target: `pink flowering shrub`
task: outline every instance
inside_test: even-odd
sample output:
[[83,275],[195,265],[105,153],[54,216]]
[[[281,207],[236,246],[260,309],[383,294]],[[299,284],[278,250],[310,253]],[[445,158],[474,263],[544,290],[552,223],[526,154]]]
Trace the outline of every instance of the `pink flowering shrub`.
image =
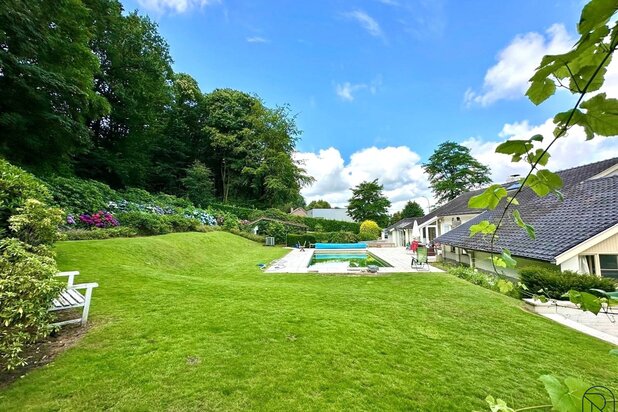
[[114,227],[120,225],[116,218],[109,212],[103,211],[99,211],[93,214],[81,214],[79,217],[80,222],[81,222],[87,226],[101,228]]

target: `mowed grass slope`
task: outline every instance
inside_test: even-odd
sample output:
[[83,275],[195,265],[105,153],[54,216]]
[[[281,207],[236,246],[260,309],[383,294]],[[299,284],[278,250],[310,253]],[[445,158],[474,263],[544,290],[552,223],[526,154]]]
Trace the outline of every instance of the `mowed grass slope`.
[[523,311],[519,302],[444,274],[416,274],[369,277],[302,275],[266,275],[256,265],[284,255],[284,249],[264,247],[225,232],[164,235],[157,237],[59,243],[57,249],[60,268],[81,270],[81,281],[98,281],[91,310],[91,329],[77,345],[60,355],[55,361],[0,390],[0,410],[225,410],[431,410],[435,411],[483,409],[486,394],[502,397],[516,406],[546,403],[547,397],[538,378],[541,374],[573,375],[618,389],[618,363],[607,354],[611,346]]

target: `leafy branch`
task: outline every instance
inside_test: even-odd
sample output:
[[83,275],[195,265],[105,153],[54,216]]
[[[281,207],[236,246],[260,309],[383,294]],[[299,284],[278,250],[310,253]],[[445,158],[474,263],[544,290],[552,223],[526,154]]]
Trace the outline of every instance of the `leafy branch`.
[[[589,140],[596,135],[610,136],[618,133],[618,100],[609,98],[602,92],[585,101],[586,95],[601,88],[607,68],[618,45],[618,24],[610,30],[607,23],[618,9],[618,5],[615,1],[601,0],[593,0],[584,7],[578,28],[581,38],[571,51],[561,55],[545,56],[531,79],[531,84],[526,94],[532,102],[538,105],[554,94],[558,85],[580,95],[572,109],[556,115],[553,122],[557,124],[553,138],[545,148],[536,148],[535,144],[544,140],[543,135],[536,135],[527,140],[510,140],[502,143],[496,148],[496,152],[512,156],[512,162],[526,161],[530,165],[530,169],[512,196],[508,196],[508,192],[503,185],[495,184],[486,189],[483,193],[470,199],[468,207],[494,210],[506,197],[506,204],[496,224],[485,220],[470,227],[470,235],[491,235],[490,248],[492,265],[495,272],[499,273],[497,266],[504,267],[514,267],[516,263],[508,249],[503,249],[500,256],[495,256],[495,246],[499,231],[511,207],[518,204],[517,198],[526,186],[541,197],[552,193],[562,198],[559,190],[562,186],[562,181],[559,175],[539,167],[546,166],[550,156],[549,152],[557,140],[565,136],[571,127],[578,125],[583,127]],[[515,224],[526,231],[530,238],[535,239],[535,228],[524,221],[517,209],[511,214]],[[565,86],[564,81],[569,81],[569,87]]]

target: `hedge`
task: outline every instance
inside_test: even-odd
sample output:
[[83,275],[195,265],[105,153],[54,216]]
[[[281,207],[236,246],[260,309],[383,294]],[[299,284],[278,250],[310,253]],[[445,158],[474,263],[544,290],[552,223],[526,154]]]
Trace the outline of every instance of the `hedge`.
[[309,244],[322,243],[356,243],[360,240],[357,234],[350,232],[312,232],[304,234],[287,234],[287,245],[292,246],[299,244],[308,246]]
[[568,299],[561,296],[572,289],[582,292],[588,292],[593,288],[608,291],[616,291],[616,284],[613,279],[600,277],[593,275],[585,275],[570,271],[559,272],[559,270],[541,267],[527,267],[519,271],[520,280],[528,289],[527,293],[537,294],[541,293],[553,299]]
[[106,239],[118,237],[133,237],[138,235],[137,230],[129,227],[113,227],[115,228],[97,229],[72,229],[61,232],[61,240],[89,240]]

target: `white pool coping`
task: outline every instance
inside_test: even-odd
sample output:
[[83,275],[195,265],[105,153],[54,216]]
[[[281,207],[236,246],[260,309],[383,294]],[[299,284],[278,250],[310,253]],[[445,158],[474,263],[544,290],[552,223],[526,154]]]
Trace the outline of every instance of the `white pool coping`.
[[[329,265],[325,265],[319,272],[309,270],[308,266],[315,250],[307,248],[303,251],[296,249],[290,249],[290,251],[286,256],[271,263],[264,272],[267,273],[328,273],[341,274],[343,273],[352,275],[357,274],[371,274],[360,270],[348,270],[347,264],[342,264],[334,263]],[[411,267],[412,254],[403,247],[390,247],[388,248],[368,248],[367,250],[374,255],[390,264],[393,267],[380,267],[377,274],[393,273],[443,272],[442,270],[429,265],[428,267],[420,270]]]

